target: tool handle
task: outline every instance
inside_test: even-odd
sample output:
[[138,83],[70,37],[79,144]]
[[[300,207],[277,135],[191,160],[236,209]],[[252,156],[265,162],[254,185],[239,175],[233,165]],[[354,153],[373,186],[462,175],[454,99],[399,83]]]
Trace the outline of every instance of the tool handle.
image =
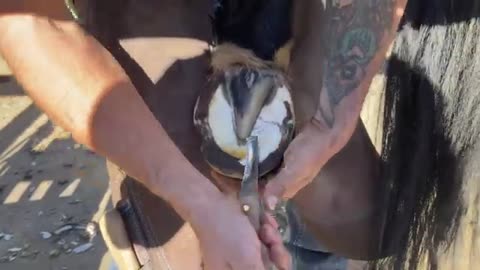
[[261,204],[260,206],[258,195],[254,194],[250,194],[252,195],[242,196],[240,197],[240,201],[242,208],[243,213],[248,217],[251,223],[256,231],[259,232],[259,231],[261,227],[261,217],[263,213],[263,210]]
[[[241,204],[242,210],[247,217],[257,233],[259,235],[262,224],[261,220],[264,213],[264,207],[258,191],[258,182],[259,178],[258,171],[258,158],[258,137],[252,136],[247,139],[247,147],[248,149],[244,174],[242,181],[242,186],[239,195],[239,200]],[[262,245],[261,250],[261,256],[266,270],[276,270],[269,258],[269,253],[266,246]]]
[[[263,206],[260,202],[258,195],[249,195],[247,196],[241,196],[240,199],[242,207],[242,210],[249,219],[251,223],[255,229],[258,234],[261,228],[261,219],[264,212]],[[265,269],[270,270],[276,270],[276,268],[273,264],[270,259],[268,250],[266,246],[262,245],[261,250],[261,254]]]

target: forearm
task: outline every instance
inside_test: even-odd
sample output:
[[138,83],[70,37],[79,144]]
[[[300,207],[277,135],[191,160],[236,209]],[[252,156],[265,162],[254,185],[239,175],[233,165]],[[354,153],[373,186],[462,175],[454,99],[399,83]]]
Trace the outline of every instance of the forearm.
[[354,0],[350,1],[327,1],[326,17],[327,15],[326,38],[329,42],[323,65],[323,79],[319,105],[313,120],[317,127],[324,129],[326,137],[329,141],[328,146],[333,149],[332,154],[336,153],[346,144],[353,133],[357,125],[362,105],[372,80],[384,61],[388,48],[394,39],[397,28],[406,4],[406,0],[387,0],[369,1]]
[[170,139],[160,124],[148,109],[125,73],[108,52],[97,42],[72,23],[60,24],[44,19],[27,17],[0,17],[0,52],[4,57],[19,82],[39,107],[43,110],[59,125],[72,132],[75,139],[108,158],[124,169],[127,173],[141,181],[155,193],[170,202],[175,209],[186,219],[190,221],[195,218],[192,209],[208,208],[205,204],[214,201],[219,194],[215,187],[192,167]]
[[[377,189],[379,178],[379,158],[365,131],[359,129],[354,133],[359,124],[359,115],[371,81],[384,61],[387,49],[393,40],[401,15],[394,10],[405,8],[405,1],[355,1],[340,1],[348,4],[340,7],[328,6],[326,12],[328,18],[326,28],[328,32],[325,39],[329,41],[329,47],[324,56],[322,85],[317,110],[312,122],[303,132],[318,141],[317,155],[322,169],[320,174],[310,185],[297,195],[296,201],[312,231],[330,250],[354,258],[371,258],[379,255],[378,247],[379,227],[377,212]],[[315,210],[311,210],[311,205],[316,205]],[[376,2],[374,7],[369,5]],[[331,237],[341,235],[343,237]]]

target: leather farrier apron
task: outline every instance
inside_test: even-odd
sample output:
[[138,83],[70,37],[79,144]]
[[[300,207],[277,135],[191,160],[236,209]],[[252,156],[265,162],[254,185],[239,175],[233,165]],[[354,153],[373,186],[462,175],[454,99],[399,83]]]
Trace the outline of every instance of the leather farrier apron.
[[[191,58],[173,59],[167,70],[155,70],[159,61],[165,61],[164,48],[149,44],[151,38],[183,38],[196,39],[210,42],[212,38],[212,26],[209,18],[212,14],[215,2],[208,0],[189,1],[185,0],[98,0],[89,2],[87,10],[83,15],[86,29],[96,37],[114,56],[126,71],[149,108],[177,146],[193,165],[207,177],[211,178],[211,172],[200,152],[200,138],[193,125],[192,117],[195,101],[207,78],[208,56],[204,55]],[[121,214],[133,249],[142,269],[156,269],[193,270],[202,269],[202,264],[198,241],[189,225],[177,215],[171,207],[113,164],[109,163],[108,168],[112,191],[112,198],[114,205]],[[287,203],[279,215],[283,225],[283,233],[286,244],[294,257],[295,269],[345,269],[346,261],[323,251],[308,233],[293,209],[293,205]],[[227,185],[235,187],[238,183],[227,183]]]

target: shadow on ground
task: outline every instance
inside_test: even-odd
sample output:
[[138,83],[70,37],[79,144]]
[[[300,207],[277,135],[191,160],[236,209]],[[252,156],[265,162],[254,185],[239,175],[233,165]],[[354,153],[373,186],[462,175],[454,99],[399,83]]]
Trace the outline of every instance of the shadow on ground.
[[[0,270],[46,269],[98,269],[106,248],[100,235],[95,236],[92,241],[94,247],[83,253],[74,254],[75,247],[88,242],[82,230],[72,230],[46,239],[42,238],[41,232],[52,232],[67,225],[85,225],[91,221],[96,221],[110,203],[107,174],[104,160],[73,141],[68,133],[56,127],[43,115],[8,77],[0,77]],[[6,236],[1,233],[13,236]]]

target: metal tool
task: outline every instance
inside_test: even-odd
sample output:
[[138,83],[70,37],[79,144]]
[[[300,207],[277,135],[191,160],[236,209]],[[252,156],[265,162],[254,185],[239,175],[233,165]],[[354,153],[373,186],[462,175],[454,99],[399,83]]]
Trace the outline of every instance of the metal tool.
[[[254,228],[258,233],[261,227],[261,221],[264,211],[264,206],[259,194],[259,153],[258,138],[255,136],[251,136],[247,138],[246,146],[247,144],[247,155],[244,173],[239,194],[239,199],[241,203],[242,210],[249,219]],[[268,255],[268,251],[265,246],[262,246],[262,259],[267,270],[277,270],[275,266],[271,262]]]
[[255,229],[258,231],[261,225],[261,217],[264,210],[262,201],[259,192],[259,153],[258,138],[255,136],[251,136],[247,138],[246,146],[247,144],[247,155],[244,173],[239,194],[239,199],[241,203],[242,211],[247,215]]

